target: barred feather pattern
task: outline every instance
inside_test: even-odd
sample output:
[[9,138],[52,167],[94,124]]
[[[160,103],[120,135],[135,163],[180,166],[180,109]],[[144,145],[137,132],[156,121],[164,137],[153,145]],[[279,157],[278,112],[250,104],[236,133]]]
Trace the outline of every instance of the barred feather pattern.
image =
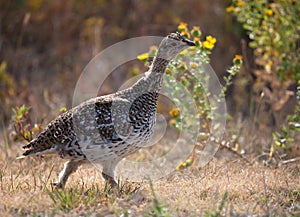
[[[63,158],[87,159],[82,149],[105,149],[109,149],[112,154],[123,157],[135,151],[150,141],[154,131],[156,112],[156,104],[158,96],[158,92],[151,92],[143,94],[131,103],[130,101],[117,99],[114,103],[111,97],[99,97],[69,111],[61,115],[49,124],[47,128],[34,140],[22,148],[29,149],[23,155],[30,155],[36,153],[51,152],[59,154]],[[112,110],[119,111],[115,114],[112,114]],[[98,158],[101,158],[101,153],[98,153]],[[120,110],[129,106],[129,109]],[[112,109],[113,105],[116,108]],[[91,160],[98,160],[96,159],[88,159]]]

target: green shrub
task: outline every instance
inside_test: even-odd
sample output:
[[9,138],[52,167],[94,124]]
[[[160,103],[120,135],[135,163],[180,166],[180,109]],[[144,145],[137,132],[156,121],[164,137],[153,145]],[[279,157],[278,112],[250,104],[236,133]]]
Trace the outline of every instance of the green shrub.
[[255,68],[253,72],[257,77],[253,88],[259,95],[258,103],[262,103],[261,99],[264,97],[266,104],[270,105],[273,116],[277,111],[281,110],[293,93],[288,90],[292,84],[298,84],[297,97],[297,101],[295,111],[293,115],[289,115],[286,119],[286,123],[280,127],[280,132],[273,132],[273,144],[270,150],[270,157],[273,157],[274,151],[281,149],[287,149],[290,143],[295,142],[296,136],[295,132],[299,132],[300,110],[300,49],[299,45],[300,35],[300,1],[292,0],[280,0],[275,1],[261,0],[252,1],[250,0],[233,0],[231,4],[226,11],[235,15],[242,26],[246,30],[250,40],[249,46],[254,49],[255,63]]
[[31,107],[26,107],[25,105],[21,105],[23,106],[13,108],[13,115],[12,120],[15,132],[14,139],[15,140],[20,141],[27,140],[25,141],[30,141],[33,139],[33,135],[38,134],[42,129],[42,124],[33,124],[29,116],[30,108]]
[[296,143],[297,137],[296,139],[297,132],[299,136],[300,128],[300,81],[299,79],[298,83],[296,95],[297,99],[297,103],[294,114],[290,115],[287,116],[286,121],[287,124],[281,126],[281,131],[279,132],[274,132],[273,135],[273,140],[274,142],[272,148],[270,152],[270,156],[271,158],[274,152],[275,151],[279,149],[289,149],[291,144]]
[[233,0],[231,6],[226,9],[226,11],[234,14],[247,32],[248,35],[251,40],[249,46],[254,49],[255,61],[256,64],[264,68],[265,73],[274,73],[281,80],[290,80],[294,81],[300,79],[300,49],[297,45],[300,38],[300,19],[299,14],[300,2],[295,0],[285,0],[275,1],[271,3],[267,0],[255,0],[257,1],[247,0],[243,1],[237,0]]

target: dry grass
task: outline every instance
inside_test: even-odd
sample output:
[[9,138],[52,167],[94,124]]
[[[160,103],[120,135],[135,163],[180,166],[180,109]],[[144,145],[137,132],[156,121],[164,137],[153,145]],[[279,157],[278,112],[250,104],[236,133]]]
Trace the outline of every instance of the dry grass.
[[[236,159],[229,157],[216,158],[202,169],[193,166],[182,171],[176,171],[166,177],[152,182],[158,204],[154,205],[152,192],[148,180],[140,184],[127,182],[121,183],[119,188],[112,193],[108,193],[99,171],[92,167],[85,166],[74,174],[64,190],[58,191],[50,186],[55,180],[63,162],[54,158],[30,158],[20,161],[13,160],[17,153],[21,151],[15,146],[5,151],[2,144],[1,148],[0,183],[0,213],[4,216],[107,216],[137,216],[154,215],[156,210],[161,210],[158,206],[164,207],[162,216],[202,216],[217,216],[220,203],[224,198],[224,205],[221,209],[221,214],[225,216],[267,215],[272,216],[282,216],[290,214],[296,216],[300,214],[300,164],[295,163],[274,169],[266,167],[260,164],[248,165],[241,159]],[[225,150],[218,154],[223,155]],[[227,193],[227,198],[223,197]]]

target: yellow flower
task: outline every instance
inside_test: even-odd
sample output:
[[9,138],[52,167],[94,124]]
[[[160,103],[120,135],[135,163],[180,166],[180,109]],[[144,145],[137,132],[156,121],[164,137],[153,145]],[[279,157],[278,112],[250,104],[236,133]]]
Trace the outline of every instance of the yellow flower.
[[216,38],[215,38],[210,35],[206,37],[206,41],[211,42],[209,43],[215,44],[216,42]]
[[144,53],[137,56],[137,58],[138,60],[142,61],[146,61],[148,59],[149,55],[148,53]]
[[226,8],[226,12],[229,13],[234,11],[234,7],[230,6]]
[[207,41],[205,41],[202,43],[203,47],[205,47],[207,49],[211,50],[214,46],[215,45]]
[[178,30],[181,32],[186,31],[184,30],[188,30],[187,29],[188,24],[184,22],[180,22],[178,26]]
[[214,46],[214,45],[216,42],[216,38],[213,37],[209,35],[209,36],[206,37],[206,42],[205,40],[202,44],[204,48],[211,50]]
[[238,7],[241,7],[246,3],[242,1],[238,1],[237,4]]
[[267,16],[272,16],[273,15],[273,11],[271,9],[267,9],[267,11],[266,9],[264,14]]
[[172,117],[177,117],[179,114],[179,109],[177,108],[172,109],[170,112],[169,112]]
[[189,50],[185,49],[179,53],[181,54],[179,55],[184,55],[188,53],[188,51]]

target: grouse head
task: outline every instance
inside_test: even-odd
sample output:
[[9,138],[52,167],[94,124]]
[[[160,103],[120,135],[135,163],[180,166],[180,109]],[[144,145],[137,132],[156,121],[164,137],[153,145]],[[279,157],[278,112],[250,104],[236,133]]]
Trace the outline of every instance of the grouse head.
[[177,33],[172,33],[165,37],[162,41],[159,46],[158,51],[157,57],[160,58],[168,60],[170,60],[176,57],[176,55],[180,53],[183,50],[189,47],[190,46],[195,46],[195,44],[194,42],[183,37],[180,33],[176,32]]

